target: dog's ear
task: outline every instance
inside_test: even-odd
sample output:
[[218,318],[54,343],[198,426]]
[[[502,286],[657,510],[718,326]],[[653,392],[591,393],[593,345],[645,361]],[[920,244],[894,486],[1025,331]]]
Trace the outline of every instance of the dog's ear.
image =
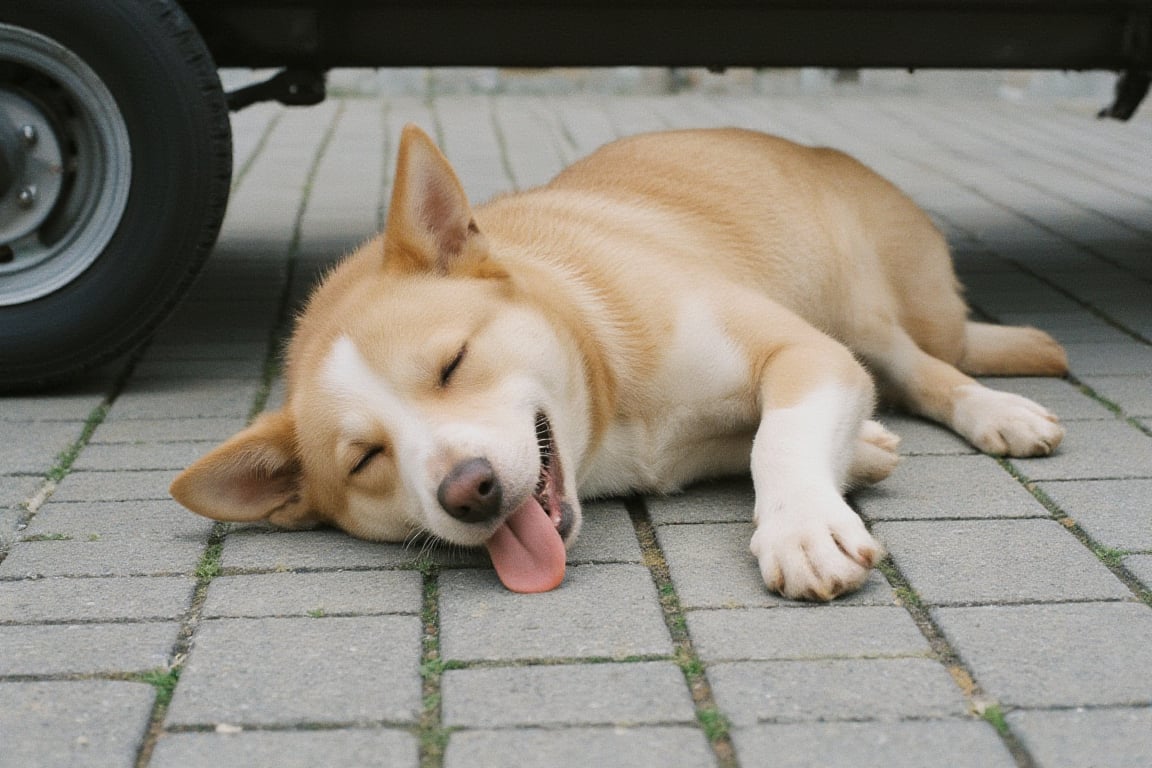
[[309,528],[318,524],[321,520],[307,508],[301,493],[302,468],[294,452],[294,433],[291,418],[282,412],[265,414],[250,426],[200,459],[178,476],[171,485],[170,494],[181,504],[196,513],[217,520],[235,522],[265,521],[287,528]]
[[385,258],[388,267],[408,271],[434,271],[443,275],[483,258],[482,248],[475,248],[480,237],[463,187],[448,161],[427,134],[415,125],[409,123],[402,131],[395,178],[385,233]]

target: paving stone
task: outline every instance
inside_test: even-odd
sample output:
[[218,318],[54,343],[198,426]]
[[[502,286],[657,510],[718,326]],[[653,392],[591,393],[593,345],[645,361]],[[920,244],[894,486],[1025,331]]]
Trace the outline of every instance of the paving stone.
[[1082,422],[1069,425],[1065,438],[1055,454],[1047,457],[1028,459],[1011,459],[1012,464],[1030,480],[1128,478],[1152,477],[1152,438],[1128,424],[1118,420]]
[[929,659],[903,658],[899,659],[836,659],[805,661],[729,662],[709,665],[708,676],[719,708],[737,728],[764,721],[785,722],[837,720],[874,720],[887,721],[911,718],[933,718],[956,717],[966,714],[966,706],[959,690],[943,666]]
[[770,765],[774,768],[920,768],[942,764],[942,756],[947,756],[946,763],[950,768],[1013,768],[1017,764],[992,727],[983,721],[965,720],[894,722],[766,723],[734,730],[733,737],[737,754],[744,766]]
[[1135,555],[1129,556],[1123,559],[1123,564],[1131,571],[1133,575],[1143,583],[1146,588],[1152,590],[1152,554],[1148,555]]
[[1068,354],[1071,371],[1078,376],[1122,375],[1129,374],[1152,374],[1152,347],[1133,341],[1111,343],[1080,343],[1064,345]]
[[99,472],[74,471],[65,476],[57,486],[51,497],[52,502],[80,502],[155,500],[169,500],[168,487],[177,474],[169,470],[153,471],[123,471]]
[[226,440],[245,426],[246,420],[240,417],[224,418],[205,418],[130,419],[107,418],[93,433],[91,444],[189,442],[208,442],[217,443]]
[[568,553],[568,564],[620,562],[640,563],[643,558],[630,517],[621,501],[589,503],[583,506],[584,519],[579,537]]
[[83,422],[42,422],[31,426],[25,423],[0,421],[0,474],[33,474],[43,476],[56,465],[59,456],[73,445],[82,436]]
[[695,710],[682,672],[673,662],[651,662],[532,666],[449,670],[442,676],[443,720],[445,725],[484,728],[522,726],[671,724],[695,722]]
[[[795,606],[796,602],[781,597],[769,591],[765,586],[756,560],[748,548],[754,528],[750,522],[734,524],[686,525],[667,525],[656,527],[657,538],[670,569],[672,580],[682,606],[686,608],[721,608]],[[837,599],[835,605],[895,605],[895,594],[882,575],[874,570],[860,590]]]
[[0,633],[0,675],[33,675],[100,674],[143,671],[165,667],[168,663],[179,629],[178,623],[164,623],[53,625],[16,625],[3,627]]
[[855,492],[853,499],[862,514],[869,520],[1048,516],[1048,512],[1024,487],[991,458],[984,456],[908,456],[903,459],[894,473],[881,483]]
[[242,725],[286,725],[396,722],[414,723],[420,712],[421,687],[419,668],[421,636],[420,619],[410,616],[383,616],[375,617],[218,619],[202,622],[167,716],[169,725],[228,723]]
[[0,579],[19,579],[64,576],[141,576],[184,575],[193,573],[203,555],[205,544],[189,541],[158,542],[155,546],[150,546],[140,539],[114,539],[107,541],[49,541],[19,542],[11,548],[9,555],[0,565]]
[[94,385],[81,385],[77,391],[62,390],[57,392],[49,390],[31,395],[15,396],[5,396],[0,399],[0,422],[40,422],[63,421],[83,423],[103,401],[105,396],[102,388],[98,383]]
[[17,506],[28,499],[36,493],[44,483],[43,477],[37,476],[0,476],[0,508],[9,508]]
[[421,612],[423,590],[421,573],[414,571],[358,571],[322,573],[280,573],[217,577],[211,582],[202,614],[207,617],[253,617],[407,613],[416,614]]
[[1083,768],[1087,766],[1106,766],[1110,768],[1147,768],[1152,762],[1152,709],[1146,707],[1139,709],[1118,709],[1047,711],[1015,711],[1006,716],[1012,730],[1022,741],[1039,768]]
[[1093,389],[1096,393],[1119,406],[1130,416],[1148,417],[1152,415],[1152,373],[1140,376],[1082,377],[1083,383]]
[[72,465],[79,471],[158,470],[179,470],[185,468],[218,445],[216,441],[186,442],[163,442],[142,441],[130,443],[97,443],[87,445]]
[[147,540],[158,544],[162,542],[203,542],[212,529],[212,522],[190,512],[172,501],[158,501],[139,500],[120,502],[90,502],[68,503],[52,500],[40,509],[24,532],[25,537],[65,535],[76,541]]
[[139,742],[147,732],[155,691],[147,684],[113,681],[70,681],[66,682],[0,682],[0,732],[3,736],[3,747],[0,751],[0,767],[5,768],[131,768],[135,766]]
[[595,766],[599,768],[703,768],[716,764],[715,758],[703,733],[697,728],[670,726],[663,727],[531,729],[464,731],[453,733],[446,748],[444,759],[445,768],[507,768],[529,764],[541,766]]
[[1064,421],[1113,419],[1114,415],[1107,407],[1081,391],[1078,387],[1063,379],[1038,377],[987,377],[979,380],[992,389],[1019,394],[1040,404],[1055,414]]
[[882,523],[875,527],[897,565],[924,602],[931,604],[1118,599],[1130,598],[1130,592],[1099,560],[1058,523],[1051,520],[984,520],[980,521],[921,521]]
[[178,577],[144,578],[44,579],[0,582],[0,622],[106,621],[124,619],[179,619],[190,606],[195,580]]
[[743,660],[808,659],[834,657],[867,657],[926,656],[930,651],[929,645],[905,609],[896,607],[840,607],[814,606],[807,608],[713,610],[694,610],[687,613],[688,629],[696,651],[705,662]]
[[226,569],[268,570],[382,568],[414,565],[420,557],[420,549],[394,544],[364,541],[334,529],[321,529],[313,531],[269,531],[265,529],[254,528],[230,533],[225,540],[222,557],[222,566]]
[[[899,451],[902,456],[976,454],[977,450],[961,437],[942,425],[910,415],[886,411],[878,414],[878,420],[900,438]],[[899,465],[896,472],[900,472]]]
[[0,578],[39,576],[113,576],[183,574],[193,572],[201,557],[212,527],[211,522],[187,512],[173,503],[129,502],[81,504],[51,502],[41,509],[21,535],[26,541],[17,544],[0,566]]
[[117,419],[210,418],[246,418],[261,386],[259,380],[182,380],[146,379],[135,383],[119,397],[110,412],[110,416]]
[[1040,484],[1040,488],[1096,542],[1107,547],[1123,550],[1152,550],[1152,479],[1140,480],[1116,480],[1061,482],[1048,482]]
[[254,731],[228,734],[206,733],[176,733],[163,735],[157,744],[149,764],[150,768],[218,768],[222,766],[263,766],[279,768],[368,768],[372,766],[386,766],[390,768],[415,768],[419,765],[418,746],[415,736],[403,731],[383,729],[337,729],[318,731]]
[[672,653],[671,642],[650,574],[645,567],[622,564],[569,566],[563,585],[551,592],[540,594],[516,594],[505,589],[491,570],[446,571],[440,575],[441,654],[445,660],[496,660],[599,657],[619,659],[642,655],[660,655]]
[[1146,641],[1152,634],[1152,610],[1139,603],[1081,603],[1074,604],[940,608],[933,611],[934,617],[987,694],[1008,705],[1023,707],[1055,707],[1130,704],[1146,705],[1152,685],[1152,646]]
[[998,316],[1002,322],[1009,325],[1023,325],[1037,327],[1047,332],[1062,344],[1090,342],[1129,342],[1130,337],[1085,310],[1078,311],[1043,313],[1006,313]]
[[755,499],[750,476],[701,483],[690,487],[685,493],[665,496],[647,496],[645,502],[652,522],[656,525],[679,523],[751,522]]

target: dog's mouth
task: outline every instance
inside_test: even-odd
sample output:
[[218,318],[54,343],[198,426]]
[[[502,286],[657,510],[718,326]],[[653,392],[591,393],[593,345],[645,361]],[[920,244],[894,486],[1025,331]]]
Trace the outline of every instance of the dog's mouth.
[[550,422],[543,412],[537,414],[535,428],[540,454],[541,470],[534,492],[509,515],[485,544],[498,576],[508,589],[518,592],[544,592],[556,588],[563,580],[566,561],[564,539],[572,529],[574,513],[563,494],[563,470],[556,448]]

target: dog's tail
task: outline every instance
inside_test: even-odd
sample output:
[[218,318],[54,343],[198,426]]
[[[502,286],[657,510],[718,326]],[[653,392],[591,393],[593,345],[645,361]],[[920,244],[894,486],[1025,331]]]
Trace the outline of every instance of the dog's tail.
[[995,325],[968,321],[965,327],[965,351],[957,366],[964,372],[974,376],[1065,376],[1068,371],[1067,355],[1061,345],[1045,332],[1031,327]]

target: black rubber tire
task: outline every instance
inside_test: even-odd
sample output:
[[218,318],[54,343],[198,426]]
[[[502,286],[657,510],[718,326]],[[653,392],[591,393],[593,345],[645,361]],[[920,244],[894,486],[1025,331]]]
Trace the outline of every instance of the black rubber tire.
[[128,134],[132,167],[127,201],[115,233],[92,264],[68,284],[41,298],[0,308],[0,390],[22,389],[52,383],[103,363],[137,346],[171,311],[202,266],[217,237],[227,204],[232,170],[231,130],[225,98],[212,57],[188,17],[174,0],[2,0],[0,22],[40,33],[73,52],[97,75],[114,98]]

